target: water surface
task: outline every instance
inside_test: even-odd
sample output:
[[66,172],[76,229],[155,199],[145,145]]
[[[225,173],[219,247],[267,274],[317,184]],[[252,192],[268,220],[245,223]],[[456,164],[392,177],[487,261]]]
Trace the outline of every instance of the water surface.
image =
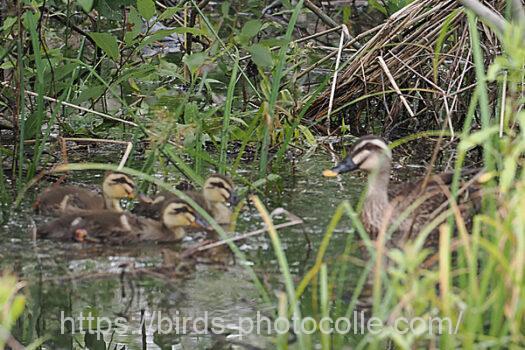
[[[161,246],[148,244],[120,247],[88,246],[76,243],[58,243],[44,240],[33,242],[31,238],[32,225],[44,219],[33,214],[29,205],[36,190],[29,193],[22,209],[13,215],[7,225],[0,228],[0,238],[4,242],[0,247],[1,269],[10,268],[29,283],[27,289],[28,301],[26,310],[13,333],[26,344],[42,335],[50,337],[43,349],[81,349],[87,344],[93,349],[167,349],[228,348],[230,343],[247,344],[263,348],[272,347],[272,337],[251,334],[238,337],[239,329],[245,325],[240,321],[243,317],[255,320],[258,315],[271,317],[275,311],[276,292],[284,290],[277,263],[268,237],[265,233],[237,243],[248,256],[248,262],[267,286],[275,305],[265,305],[242,263],[223,265],[197,264],[196,269],[183,277],[164,277],[133,272],[158,267],[162,262],[160,249],[178,249],[177,246]],[[320,171],[332,165],[328,154],[318,153],[282,169],[281,178],[265,187],[263,199],[269,210],[281,207],[303,218],[304,224],[278,231],[293,273],[299,279],[311,265],[325,229],[337,205],[344,199],[356,200],[364,184],[363,178],[344,177],[344,185],[336,179],[323,179]],[[185,317],[192,320],[204,316],[222,320],[225,331],[218,335],[202,334],[194,330],[164,332],[159,330],[159,325],[167,330],[171,326],[168,321],[160,321],[163,317],[175,321]],[[121,316],[126,329],[104,334],[103,339],[97,340],[96,335],[80,334],[78,317],[82,314],[87,316],[90,312],[95,316],[105,316],[113,322]],[[241,233],[260,228],[262,223],[254,208],[246,207],[238,221],[237,231]],[[329,262],[342,252],[350,227],[347,219],[337,230],[327,255]],[[69,179],[73,182],[100,184],[102,173],[71,174]],[[240,173],[247,178],[251,178],[251,168],[247,166]],[[75,331],[70,330],[74,325],[67,317],[75,317]],[[178,182],[177,176],[173,175],[173,184]],[[100,322],[100,328],[107,330],[104,323]],[[140,320],[146,320],[143,327]]]

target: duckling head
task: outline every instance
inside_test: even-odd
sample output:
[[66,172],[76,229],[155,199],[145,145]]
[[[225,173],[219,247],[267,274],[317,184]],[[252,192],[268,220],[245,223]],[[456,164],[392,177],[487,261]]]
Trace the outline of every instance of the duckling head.
[[390,169],[392,154],[385,141],[381,138],[376,136],[370,135],[371,136],[360,137],[349,151],[348,156],[339,164],[330,170],[324,170],[323,175],[327,177],[336,176],[339,174],[361,169],[367,171],[368,173],[379,172],[388,172]]
[[174,199],[165,205],[162,212],[162,221],[165,226],[169,229],[175,229],[183,227],[189,227],[209,229],[209,225],[189,204],[183,201],[178,199]]
[[111,199],[134,198],[135,185],[133,181],[130,177],[125,174],[116,172],[109,172],[106,176],[103,183],[103,191],[105,198]]
[[215,203],[228,203],[231,205],[236,205],[238,201],[238,197],[235,192],[233,183],[231,179],[225,176],[218,174],[214,174],[209,176],[205,182],[203,189],[203,194],[205,198],[208,202]]

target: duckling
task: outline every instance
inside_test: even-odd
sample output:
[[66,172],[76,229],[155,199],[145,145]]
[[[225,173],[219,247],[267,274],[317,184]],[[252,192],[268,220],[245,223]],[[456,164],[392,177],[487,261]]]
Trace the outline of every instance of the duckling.
[[106,209],[116,212],[122,212],[123,210],[120,204],[120,199],[125,198],[134,198],[135,185],[131,178],[122,173],[112,172],[108,172],[105,177],[102,186],[103,196],[81,187],[75,186],[56,186],[46,189],[37,199],[33,207],[41,213],[45,215],[57,215],[82,210],[102,210]]
[[[344,160],[333,169],[324,171],[323,175],[329,177],[356,170],[365,170],[368,174],[368,186],[364,203],[361,214],[362,223],[372,238],[376,238],[380,231],[385,217],[385,213],[390,212],[389,224],[394,223],[412,205],[419,200],[423,202],[405,217],[398,227],[396,235],[401,241],[418,233],[431,221],[448,208],[448,200],[447,193],[453,179],[453,173],[445,173],[434,175],[425,183],[424,179],[390,186],[390,175],[392,154],[385,141],[377,136],[366,136],[357,140]],[[479,207],[481,191],[479,185],[471,181],[465,188],[462,194],[463,198],[457,198],[460,209],[465,214]],[[478,172],[478,169],[463,172],[462,176]],[[430,243],[437,238],[436,232],[431,232]]]
[[[233,183],[230,178],[219,174],[213,174],[206,179],[202,192],[192,191],[188,191],[184,192],[200,206],[204,209],[220,224],[230,224],[231,220],[232,211],[229,206],[237,204],[237,197],[234,191]],[[141,197],[141,203],[135,206],[133,212],[137,214],[152,218],[159,214],[159,208],[163,206],[164,202],[178,197],[171,193],[163,191],[152,199]]]
[[231,222],[232,211],[231,207],[235,206],[238,202],[238,198],[234,190],[234,185],[231,179],[226,176],[218,174],[213,174],[207,178],[203,187],[202,195],[207,204],[212,215],[217,222],[222,225],[229,225]]
[[86,211],[64,215],[42,226],[37,229],[37,237],[68,241],[73,240],[83,242],[104,242],[116,244],[144,241],[167,242],[179,241],[185,236],[187,228],[206,228],[207,224],[187,203],[179,199],[174,199],[166,202],[161,211],[161,221],[136,216],[129,213],[120,213],[104,210]]
[[[172,200],[179,199],[176,195],[170,192],[166,191],[162,191],[152,198],[144,195],[138,195],[139,202],[134,207],[132,211],[134,214],[154,219],[159,220],[161,215],[161,210],[166,203]],[[194,195],[199,193],[191,190],[184,193],[191,198],[202,208],[209,212],[207,203],[200,195]]]

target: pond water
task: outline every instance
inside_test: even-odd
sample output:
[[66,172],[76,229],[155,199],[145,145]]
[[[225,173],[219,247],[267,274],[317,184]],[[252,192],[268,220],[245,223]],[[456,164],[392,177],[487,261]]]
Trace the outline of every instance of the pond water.
[[[240,348],[271,348],[272,337],[256,335],[254,331],[239,338],[240,328],[249,326],[242,318],[252,318],[274,315],[276,303],[276,292],[284,289],[269,237],[265,233],[237,243],[248,257],[248,262],[267,286],[274,305],[264,304],[243,263],[224,265],[197,264],[196,268],[183,278],[137,273],[137,269],[153,268],[162,264],[161,250],[177,247],[138,244],[133,246],[114,247],[88,246],[75,243],[57,243],[44,240],[33,242],[31,238],[31,224],[43,219],[34,215],[29,205],[36,190],[29,194],[22,210],[12,215],[10,221],[0,228],[0,244],[1,270],[9,268],[28,283],[26,290],[28,297],[26,311],[14,329],[14,335],[25,344],[42,336],[50,337],[43,349],[82,349],[86,343],[92,349],[230,349],[233,343]],[[321,171],[332,164],[329,154],[319,152],[283,169],[279,179],[266,187],[263,199],[269,210],[282,207],[302,218],[305,224],[280,230],[279,234],[294,276],[298,280],[311,265],[325,229],[337,205],[344,199],[355,201],[366,182],[363,178],[346,176],[342,181],[322,178]],[[185,330],[175,325],[176,320],[184,323],[183,316],[198,323],[198,316],[219,319],[224,330],[220,335],[203,334],[196,329]],[[100,319],[98,325],[105,332],[101,340],[95,335],[81,335],[80,326],[88,329],[88,321],[78,319],[80,315],[106,316],[112,323],[119,322],[122,327],[109,326]],[[238,221],[237,232],[243,233],[262,227],[262,221],[254,208],[245,207]],[[332,260],[343,251],[350,223],[346,219],[335,233],[327,257]],[[101,174],[89,173],[76,173],[69,176],[71,182],[100,184]],[[248,167],[239,173],[249,179],[252,170]],[[309,250],[305,235],[309,238],[313,247]],[[96,329],[96,323],[92,322],[91,329]]]

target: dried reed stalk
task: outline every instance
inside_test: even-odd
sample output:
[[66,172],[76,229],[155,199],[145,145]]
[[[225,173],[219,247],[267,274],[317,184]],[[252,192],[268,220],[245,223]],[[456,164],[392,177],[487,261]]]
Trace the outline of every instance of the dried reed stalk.
[[[373,36],[354,54],[346,60],[346,69],[339,75],[331,113],[332,133],[341,125],[341,118],[345,118],[345,124],[350,126],[352,134],[362,133],[363,122],[361,118],[369,120],[368,129],[379,124],[385,129],[400,127],[414,131],[424,128],[441,127],[446,117],[451,129],[462,124],[466,109],[466,102],[474,86],[475,76],[470,59],[470,53],[466,15],[458,1],[452,0],[417,0],[391,16]],[[326,122],[329,100],[331,91],[328,87],[316,100],[305,115],[305,119],[316,124],[319,131],[326,132]],[[494,33],[480,22],[480,30],[487,40],[484,48],[488,63],[500,50]],[[505,0],[485,1],[485,5],[501,13],[505,5]],[[413,116],[406,112],[407,100],[413,111]],[[392,79],[396,82],[399,88],[392,88]],[[443,27],[448,28],[445,34],[441,31]],[[434,53],[438,45],[440,50],[438,54]]]

